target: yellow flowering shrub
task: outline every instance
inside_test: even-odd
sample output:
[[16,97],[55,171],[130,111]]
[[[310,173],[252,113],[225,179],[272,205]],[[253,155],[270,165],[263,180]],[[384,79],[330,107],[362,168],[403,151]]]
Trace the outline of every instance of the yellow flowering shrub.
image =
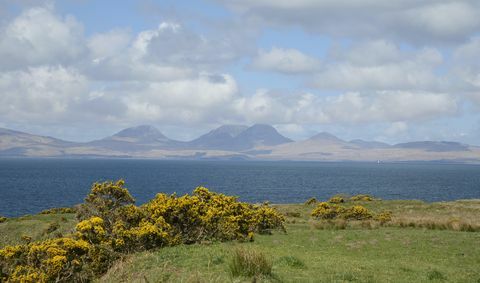
[[[134,199],[124,187],[124,182],[121,180],[116,182],[95,183],[84,202],[77,210],[78,223],[73,234],[66,237],[53,239],[16,246],[8,246],[0,250],[0,282],[79,282],[90,281],[97,275],[105,272],[121,254],[157,248],[169,245],[200,242],[207,240],[248,240],[253,241],[255,233],[266,233],[274,229],[286,230],[283,225],[285,220],[282,214],[268,204],[256,205],[240,202],[234,197],[211,192],[207,188],[199,187],[194,190],[192,195],[186,195],[179,197],[175,195],[158,194],[154,199],[139,207],[134,205]],[[55,213],[50,209],[48,213]]]
[[330,198],[328,202],[331,203],[337,204],[342,203],[346,202],[345,201],[343,197],[339,196],[334,196]]
[[349,199],[352,201],[372,201],[376,199],[372,196],[367,194],[360,194],[358,195],[353,196]]
[[270,232],[270,230],[275,229],[280,229],[286,232],[284,225],[285,219],[283,215],[279,213],[276,209],[271,207],[267,204],[263,204],[263,205],[256,207],[256,214],[257,228],[256,230],[260,233]]
[[105,225],[109,226],[113,225],[114,221],[118,216],[119,211],[126,205],[133,204],[135,201],[126,188],[124,188],[124,180],[119,180],[115,182],[109,181],[101,183],[94,183],[90,192],[85,199],[84,203],[77,208],[77,218],[80,220],[84,220],[93,216],[97,216],[105,220]]
[[194,190],[192,195],[186,195],[179,197],[174,195],[159,194],[151,201],[142,206],[148,220],[154,223],[160,218],[164,220],[171,226],[172,238],[176,238],[183,243],[191,243],[209,239],[223,240],[244,239],[249,238],[249,232],[255,232],[262,233],[270,229],[283,229],[283,224],[284,220],[283,216],[274,209],[265,204],[257,206],[245,203],[239,202],[236,197],[210,192],[207,188],[199,187]]
[[374,216],[373,215],[368,209],[363,206],[357,205],[354,206],[346,209],[345,208],[341,214],[341,215],[344,219],[361,220],[370,219]]
[[75,208],[67,207],[63,207],[61,208],[52,208],[41,211],[40,214],[61,214],[74,213],[76,212]]
[[105,230],[104,221],[102,218],[96,216],[87,220],[83,220],[76,225],[76,229],[78,238],[86,241],[92,244],[97,244],[104,243],[107,239],[106,237],[107,235]]
[[374,219],[382,224],[384,224],[391,221],[392,219],[392,212],[390,211],[383,211],[376,215],[375,215]]
[[312,216],[316,218],[323,219],[333,219],[342,214],[345,209],[345,208],[342,207],[335,204],[331,204],[327,202],[320,202],[316,206],[311,213]]
[[330,203],[326,202],[321,202],[312,210],[311,215],[313,217],[319,219],[331,221],[333,219],[354,220],[365,220],[372,219],[379,222],[382,224],[392,220],[392,213],[389,211],[383,211],[375,215],[369,210],[365,207],[360,205],[356,205],[349,207],[345,207]]
[[59,238],[38,242],[34,242],[29,244],[13,246],[8,246],[0,250],[0,269],[1,281],[16,282],[68,282],[86,280],[92,276],[81,272],[83,265],[88,264],[91,245],[85,241],[71,238]]

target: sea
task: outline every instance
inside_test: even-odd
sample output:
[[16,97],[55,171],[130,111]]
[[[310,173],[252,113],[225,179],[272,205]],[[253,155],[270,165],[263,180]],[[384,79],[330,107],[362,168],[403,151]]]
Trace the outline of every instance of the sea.
[[190,193],[198,186],[204,186],[215,192],[238,196],[241,201],[256,203],[267,201],[274,203],[301,203],[311,197],[326,199],[335,194],[370,194],[383,199],[415,199],[431,202],[463,199],[480,198],[480,165],[423,163],[376,163],[326,162],[303,162],[281,161],[276,162],[250,161],[179,161],[119,159],[0,159],[0,215],[10,217],[38,213],[43,210],[54,207],[68,207],[82,202],[94,182],[122,179],[138,204],[144,203],[159,193],[176,193],[180,195]]

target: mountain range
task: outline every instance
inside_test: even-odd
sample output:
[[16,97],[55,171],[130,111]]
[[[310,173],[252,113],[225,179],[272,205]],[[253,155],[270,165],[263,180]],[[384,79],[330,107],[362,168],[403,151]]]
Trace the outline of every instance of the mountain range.
[[223,125],[191,141],[181,141],[170,139],[153,126],[143,125],[125,129],[111,136],[88,142],[73,142],[6,129],[0,128],[0,157],[107,157],[167,159],[231,159],[254,160],[296,160],[319,161],[363,161],[386,162],[415,161],[436,161],[451,162],[480,163],[480,147],[449,141],[417,141],[392,145],[376,141],[367,141],[358,139],[346,141],[326,132],[319,133],[306,140],[294,141],[282,135],[273,126],[262,124],[256,124],[250,127],[242,125]]

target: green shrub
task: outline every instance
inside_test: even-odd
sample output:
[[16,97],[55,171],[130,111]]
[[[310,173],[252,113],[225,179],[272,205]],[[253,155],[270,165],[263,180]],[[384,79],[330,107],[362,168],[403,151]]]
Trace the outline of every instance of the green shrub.
[[313,197],[309,198],[307,201],[306,200],[304,204],[309,206],[312,205],[316,204],[318,201],[315,197]]
[[77,219],[82,220],[88,219],[94,216],[100,217],[106,221],[106,224],[112,226],[115,219],[119,216],[119,212],[123,207],[134,203],[135,201],[126,188],[124,188],[124,180],[119,180],[115,182],[109,181],[101,183],[94,183],[90,192],[85,199],[84,203],[77,207]]
[[0,223],[3,223],[7,221],[8,219],[8,218],[1,216],[0,217]]
[[246,277],[257,276],[261,275],[268,276],[272,275],[272,264],[263,253],[253,249],[239,249],[234,250],[233,254],[228,266],[230,273],[233,277],[245,276]]
[[427,276],[428,280],[446,280],[446,278],[440,271],[436,270],[432,270],[427,273]]
[[23,235],[22,234],[21,239],[23,242],[28,244],[29,243],[32,241],[32,237],[31,237],[27,235]]
[[296,211],[288,211],[284,213],[286,215],[284,216],[290,217],[297,218],[301,217],[301,213]]
[[59,229],[60,228],[60,224],[57,222],[53,222],[49,224],[48,227],[44,230],[42,234],[49,234]]

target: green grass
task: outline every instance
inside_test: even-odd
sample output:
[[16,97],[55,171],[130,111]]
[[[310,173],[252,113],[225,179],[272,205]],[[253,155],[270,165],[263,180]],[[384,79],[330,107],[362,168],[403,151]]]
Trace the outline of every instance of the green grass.
[[[7,245],[23,244],[22,236],[32,237],[32,241],[56,237],[59,233],[64,234],[72,233],[71,232],[76,222],[75,218],[75,214],[50,214],[46,215],[29,215],[17,218],[10,218],[5,222],[0,224],[0,247]],[[58,228],[52,231],[53,227],[57,226],[58,222]]]
[[[255,242],[233,242],[186,245],[163,248],[158,250],[128,255],[112,267],[98,282],[297,282],[480,282],[480,232],[471,232],[436,229],[436,225],[441,228],[440,224],[453,218],[475,225],[480,221],[480,201],[476,200],[427,204],[419,201],[384,201],[361,203],[376,212],[386,209],[394,213],[394,222],[389,226],[377,226],[366,228],[358,223],[350,224],[344,229],[319,229],[308,215],[314,206],[294,205],[277,205],[279,210],[287,215],[287,234],[275,232],[271,235],[255,235]],[[62,231],[67,231],[74,226],[73,215],[37,215],[19,219],[9,220],[5,223],[0,224],[0,244],[22,242],[18,238],[25,234],[37,239],[47,236],[41,233],[49,224],[66,216],[69,222],[60,222]],[[271,265],[271,274],[233,277],[230,266],[238,249],[254,251],[263,255]],[[433,221],[429,229],[416,227],[399,227],[400,220],[415,223],[425,221]]]

